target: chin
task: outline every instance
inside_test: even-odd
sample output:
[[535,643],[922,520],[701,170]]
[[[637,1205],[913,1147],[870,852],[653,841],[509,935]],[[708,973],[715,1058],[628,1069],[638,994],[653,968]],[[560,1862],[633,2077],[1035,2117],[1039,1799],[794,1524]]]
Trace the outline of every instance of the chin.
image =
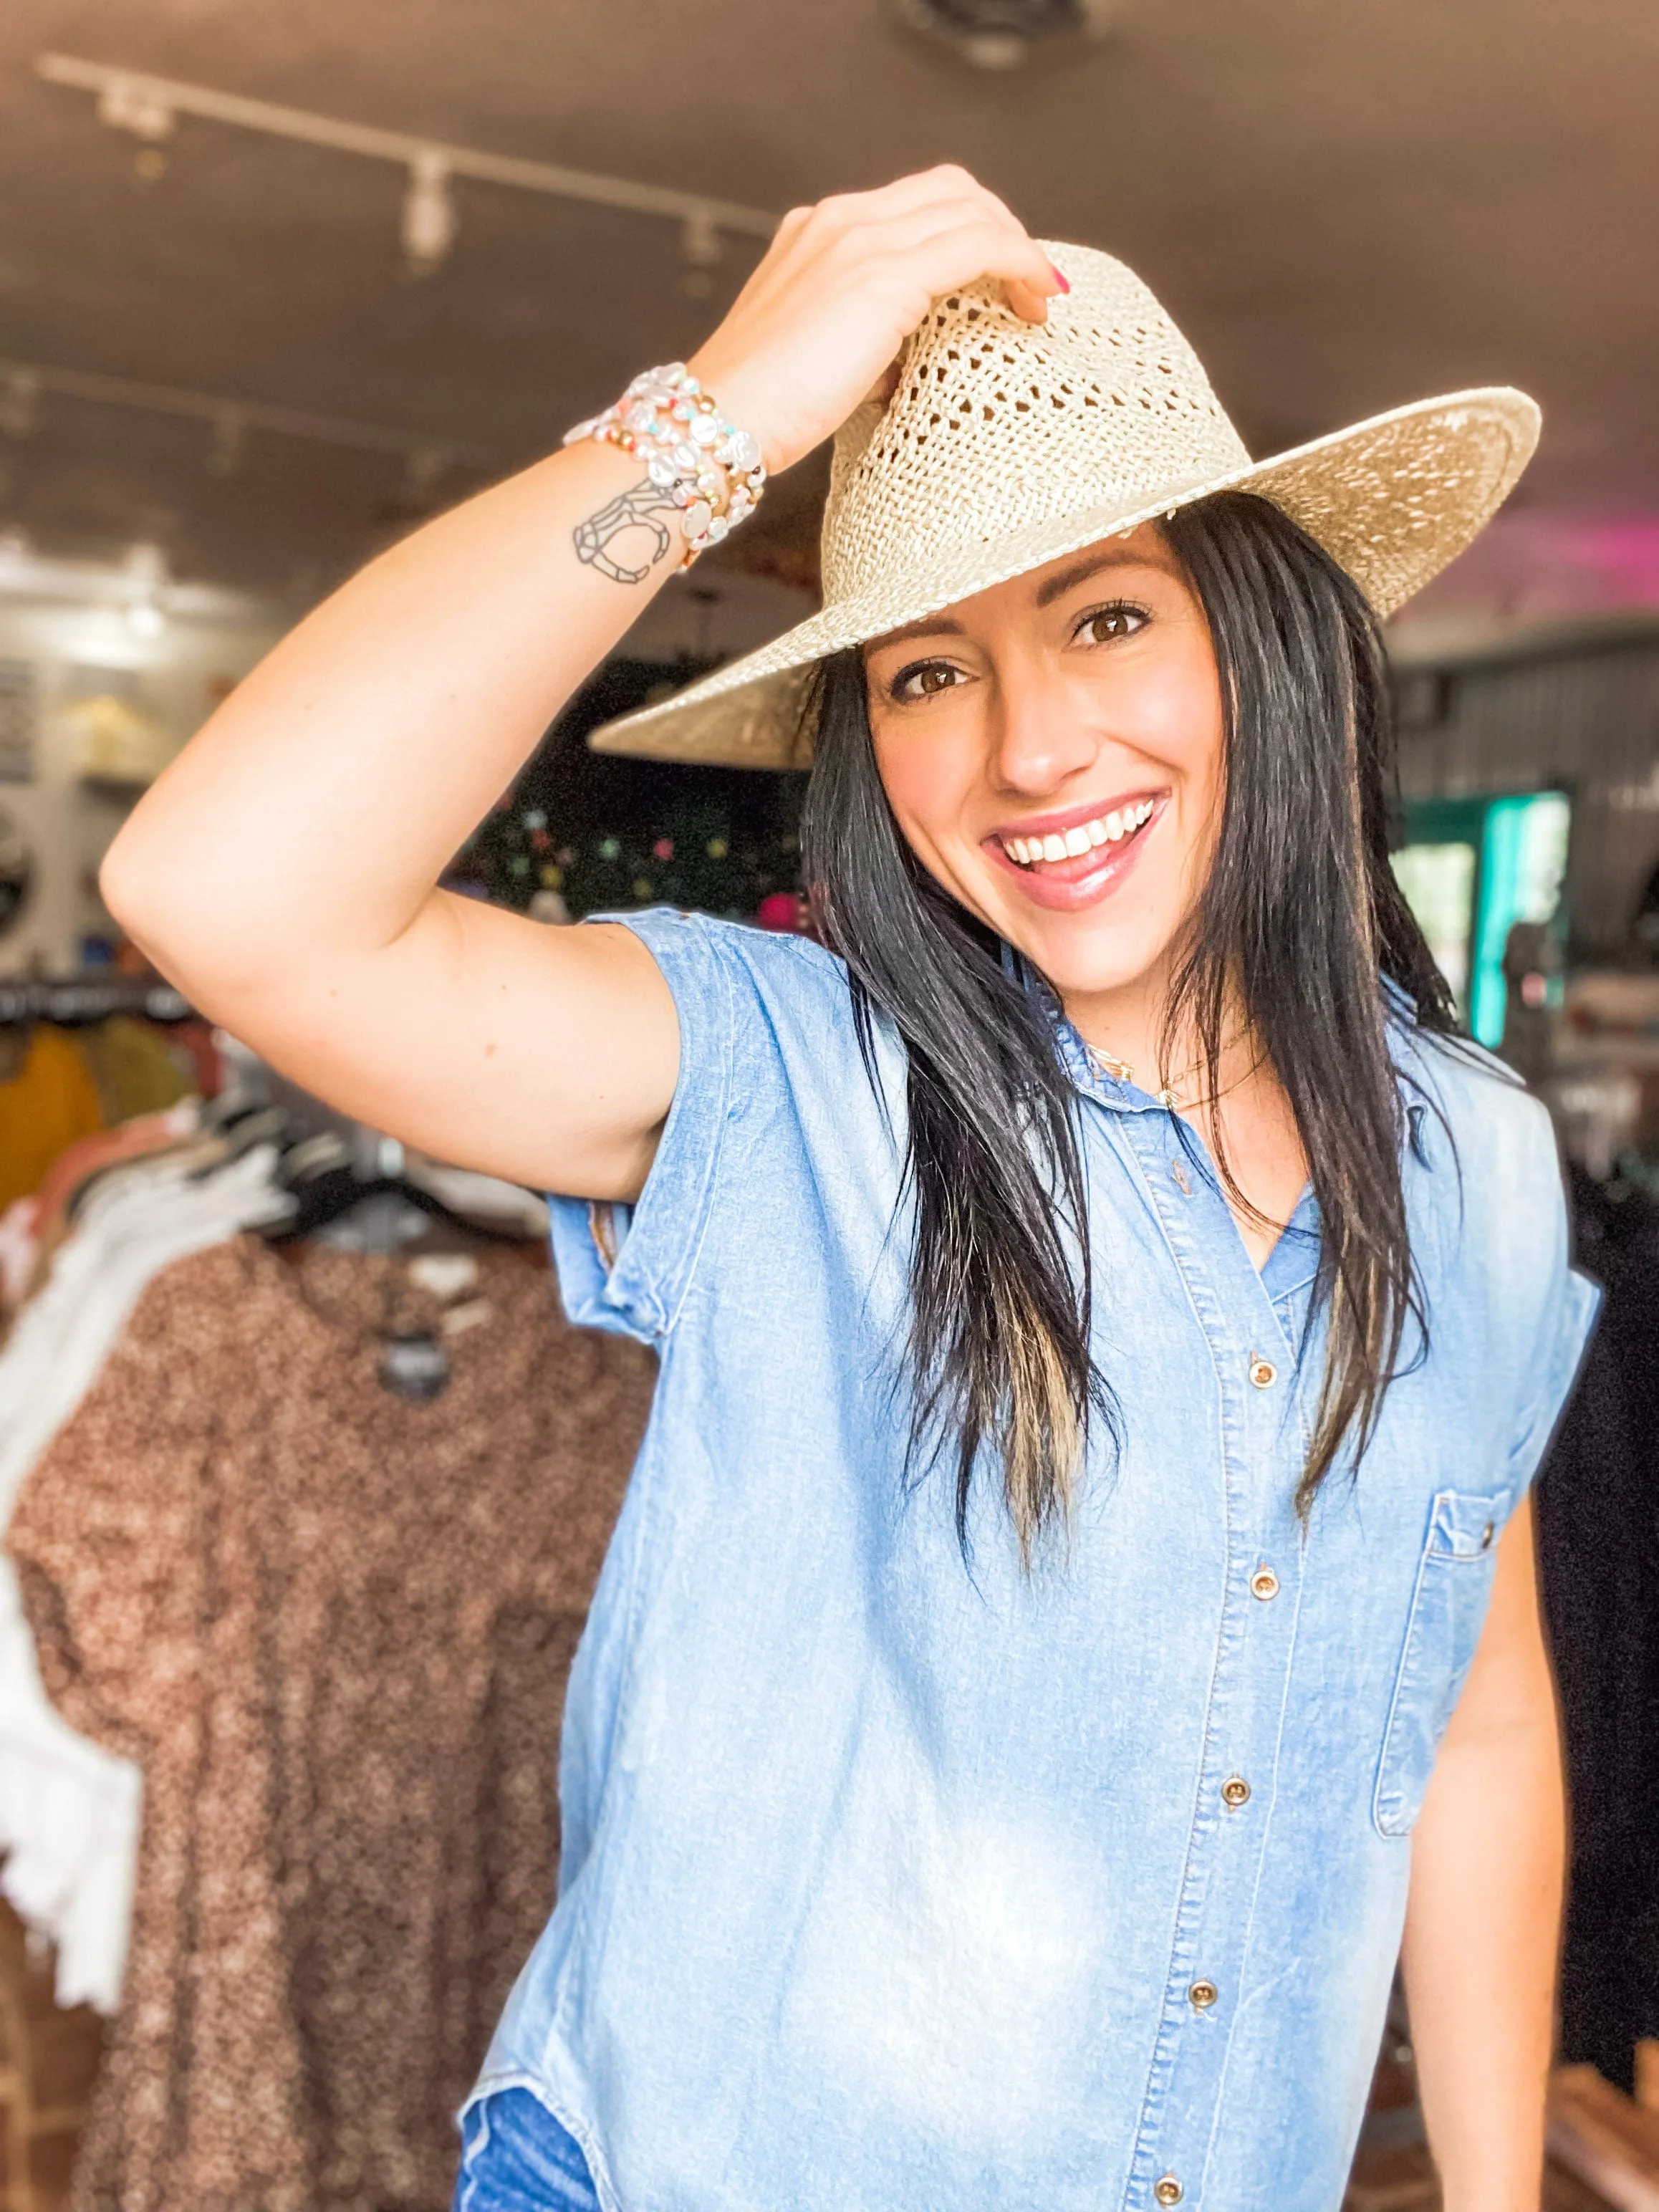
[[1010,939],[1038,969],[1063,1000],[1118,993],[1140,983],[1159,963],[1169,947],[1167,933],[1132,929],[1079,915],[1048,925],[1024,927]]

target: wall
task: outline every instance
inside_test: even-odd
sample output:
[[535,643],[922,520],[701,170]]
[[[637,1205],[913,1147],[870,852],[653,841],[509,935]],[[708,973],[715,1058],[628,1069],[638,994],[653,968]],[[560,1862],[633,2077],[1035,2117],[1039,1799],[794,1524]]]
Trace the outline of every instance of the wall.
[[0,593],[0,664],[25,664],[33,671],[36,704],[33,774],[29,781],[0,781],[0,806],[16,821],[33,850],[36,879],[29,900],[13,927],[0,937],[0,975],[73,973],[82,934],[110,928],[94,887],[98,861],[137,795],[138,786],[90,781],[77,774],[74,705],[99,690],[114,692],[157,726],[162,758],[171,755],[205,718],[222,687],[246,674],[282,632],[279,614],[226,596],[207,609],[173,614],[154,639],[136,635],[121,605],[97,605],[44,592]]

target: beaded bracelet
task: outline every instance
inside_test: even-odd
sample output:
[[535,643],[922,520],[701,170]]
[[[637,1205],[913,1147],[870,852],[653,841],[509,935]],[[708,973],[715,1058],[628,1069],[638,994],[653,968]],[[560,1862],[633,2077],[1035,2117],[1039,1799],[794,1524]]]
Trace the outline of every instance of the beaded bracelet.
[[759,502],[767,477],[758,443],[752,434],[731,424],[684,364],[675,362],[636,375],[618,404],[568,431],[562,441],[567,446],[589,440],[613,445],[643,461],[649,482],[678,509],[686,544],[684,567],[722,538]]

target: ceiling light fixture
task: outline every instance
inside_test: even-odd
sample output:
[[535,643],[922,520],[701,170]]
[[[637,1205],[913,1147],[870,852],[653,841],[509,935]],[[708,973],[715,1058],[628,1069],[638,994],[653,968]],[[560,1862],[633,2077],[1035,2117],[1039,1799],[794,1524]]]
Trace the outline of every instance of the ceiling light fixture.
[[18,364],[0,369],[0,433],[17,440],[27,439],[37,425],[42,380],[37,369]]
[[406,273],[416,280],[434,275],[448,257],[458,229],[459,219],[451,183],[451,165],[442,150],[432,147],[422,150],[410,165],[409,181],[403,204],[401,236]]
[[222,481],[237,473],[246,455],[248,430],[247,416],[241,409],[228,406],[219,409],[213,417],[213,440],[206,461],[207,472]]
[[124,75],[112,74],[100,85],[97,108],[99,118],[106,126],[127,131],[155,147],[173,137],[178,118],[174,107],[142,80],[134,80]]
[[962,60],[980,70],[1003,72],[1023,66],[1040,51],[1057,56],[1101,37],[1118,13],[1115,0],[888,0],[892,15],[902,27],[948,48]]
[[680,287],[684,297],[700,300],[710,297],[714,290],[713,271],[722,258],[722,243],[718,228],[707,210],[699,208],[688,216],[682,231],[681,252],[684,269]]
[[127,625],[135,636],[149,641],[160,636],[167,627],[164,596],[168,580],[167,562],[161,549],[153,543],[143,542],[131,545],[123,566],[134,590],[125,611]]

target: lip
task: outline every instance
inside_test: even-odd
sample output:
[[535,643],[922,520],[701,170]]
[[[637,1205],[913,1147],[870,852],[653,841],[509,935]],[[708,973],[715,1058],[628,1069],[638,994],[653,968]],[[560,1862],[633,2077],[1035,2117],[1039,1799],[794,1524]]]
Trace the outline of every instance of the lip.
[[[1003,872],[1031,903],[1054,912],[1076,912],[1094,905],[1115,893],[1134,869],[1145,844],[1167,808],[1167,792],[1141,792],[1102,803],[1091,802],[1059,812],[1026,818],[989,835],[981,844],[993,866]],[[1001,836],[1053,835],[1148,799],[1153,800],[1153,811],[1141,829],[1126,840],[1035,869],[1019,866],[1002,848]]]

